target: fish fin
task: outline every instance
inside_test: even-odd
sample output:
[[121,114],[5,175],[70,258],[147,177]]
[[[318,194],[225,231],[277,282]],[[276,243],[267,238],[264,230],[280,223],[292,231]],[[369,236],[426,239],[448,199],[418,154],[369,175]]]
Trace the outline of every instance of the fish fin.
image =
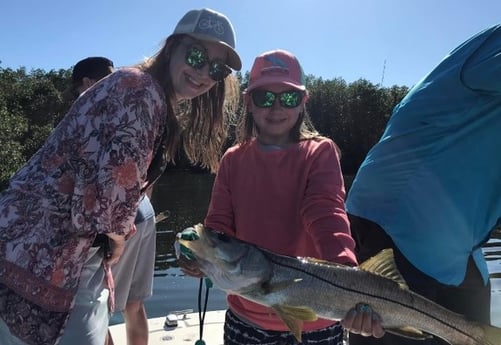
[[399,284],[400,288],[408,289],[407,284],[402,276],[398,270],[395,263],[393,253],[393,249],[383,249],[379,253],[360,264],[359,267],[360,269],[386,278],[394,281]]
[[501,345],[501,328],[489,325],[484,325],[480,326],[482,327],[484,331],[484,335],[481,340],[480,344],[491,345]]
[[291,332],[298,341],[301,342],[301,337],[303,321],[314,321],[318,318],[316,314],[312,309],[305,307],[300,307],[284,305],[274,305],[271,307],[279,317],[284,323],[291,331]]
[[400,336],[411,339],[418,340],[424,340],[432,338],[430,334],[422,332],[421,330],[412,327],[406,326],[408,327],[392,328],[385,328],[386,331],[395,335]]

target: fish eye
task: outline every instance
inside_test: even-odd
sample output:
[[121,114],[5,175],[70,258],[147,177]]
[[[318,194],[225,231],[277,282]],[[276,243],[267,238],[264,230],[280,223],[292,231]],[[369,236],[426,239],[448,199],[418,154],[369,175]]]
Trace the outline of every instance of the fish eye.
[[269,282],[268,281],[264,281],[263,283],[262,281],[261,288],[264,294],[267,294],[272,292],[272,288]]
[[229,242],[230,240],[229,236],[224,233],[218,232],[217,235],[218,240],[222,241],[223,242]]

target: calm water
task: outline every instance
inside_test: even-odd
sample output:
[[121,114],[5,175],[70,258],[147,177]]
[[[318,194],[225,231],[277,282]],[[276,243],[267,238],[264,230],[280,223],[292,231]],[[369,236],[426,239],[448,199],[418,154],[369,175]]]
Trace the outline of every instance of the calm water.
[[[153,296],[145,302],[149,317],[163,317],[172,311],[188,309],[199,310],[198,303],[198,297],[199,279],[184,276],[177,266],[175,256],[172,245],[175,239],[175,233],[202,221],[207,209],[213,179],[212,175],[181,172],[169,173],[158,182],[151,200],[157,213],[166,210],[171,211],[171,216],[157,225],[157,249]],[[501,327],[501,235],[499,238],[493,237],[483,249],[486,256],[491,274],[492,294],[492,324]],[[207,309],[212,310],[226,308],[225,294],[216,288],[210,288]],[[112,323],[124,322],[119,312],[112,317]],[[202,306],[205,299],[202,297]]]

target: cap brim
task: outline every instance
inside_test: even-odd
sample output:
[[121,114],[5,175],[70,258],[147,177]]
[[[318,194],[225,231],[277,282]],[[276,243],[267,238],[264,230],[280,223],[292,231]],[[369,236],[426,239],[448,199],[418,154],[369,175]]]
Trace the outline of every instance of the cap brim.
[[190,36],[199,40],[213,42],[217,43],[223,46],[227,49],[228,53],[228,58],[227,65],[235,70],[240,71],[242,67],[242,63],[240,58],[237,52],[229,45],[224,42],[217,39],[212,36],[198,33],[186,33],[186,35]]
[[298,84],[298,83],[292,80],[286,79],[282,77],[278,76],[271,76],[267,77],[261,77],[256,81],[251,84],[245,91],[248,93],[257,88],[267,85],[286,85],[298,90],[303,91],[307,90],[306,89],[305,85]]

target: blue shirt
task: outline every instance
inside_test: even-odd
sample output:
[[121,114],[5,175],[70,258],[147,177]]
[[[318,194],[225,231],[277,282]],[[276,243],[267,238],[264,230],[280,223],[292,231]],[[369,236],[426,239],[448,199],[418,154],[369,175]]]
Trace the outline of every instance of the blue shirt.
[[487,266],[481,250],[482,244],[489,239],[490,233],[500,221],[501,213],[501,25],[497,25],[474,36],[462,44],[445,57],[436,68],[413,87],[402,101],[396,106],[380,141],[371,149],[359,170],[348,195],[346,208],[349,213],[375,222],[385,230],[405,256],[421,271],[445,284],[458,285],[464,280],[468,258],[471,253],[486,282],[488,278]]

